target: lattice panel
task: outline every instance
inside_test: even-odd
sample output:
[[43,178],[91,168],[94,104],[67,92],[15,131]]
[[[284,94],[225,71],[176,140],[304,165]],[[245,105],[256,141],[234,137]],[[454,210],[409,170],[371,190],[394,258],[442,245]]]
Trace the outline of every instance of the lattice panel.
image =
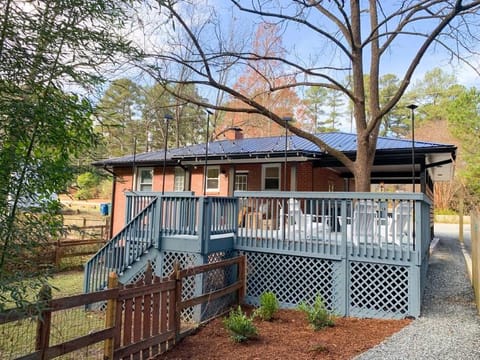
[[264,253],[246,252],[247,258],[247,303],[258,306],[258,298],[263,292],[270,291],[274,292],[282,307],[290,307],[295,306],[302,301],[313,302],[318,293],[322,296],[326,306],[332,310],[336,307],[334,303],[336,296],[333,289],[334,279],[332,260],[324,259]]
[[407,267],[382,264],[355,262],[350,262],[350,277],[349,296],[350,316],[384,318],[402,318],[408,315],[409,279],[408,271]]
[[[142,270],[136,273],[127,283],[132,284],[130,283],[135,283],[140,280],[144,279],[145,273],[147,267],[147,263],[145,263],[145,265],[142,269]],[[102,301],[104,302],[100,302],[93,305],[91,305],[91,308],[96,310],[99,311],[105,311],[106,309],[106,302]],[[156,273],[157,263],[156,259],[150,260],[150,261],[152,268],[152,270],[154,274]],[[126,284],[125,282],[124,285]]]
[[[135,283],[139,281],[144,279],[145,273],[147,267],[147,263],[145,263],[145,265],[141,271],[137,272],[133,278],[128,282],[130,283]],[[157,264],[156,258],[152,260],[150,260],[150,261],[152,268],[153,273],[156,274]]]
[[[162,277],[168,277],[172,272],[175,261],[179,261],[181,268],[192,267],[199,264],[197,260],[198,255],[196,254],[176,252],[163,252],[162,271]],[[186,300],[192,298],[195,294],[195,288],[199,282],[195,279],[199,276],[192,276],[184,278],[182,285],[182,300]],[[189,322],[194,321],[194,308],[190,307],[183,310],[181,315],[182,321]]]
[[[237,272],[237,267],[233,265],[220,269],[215,269],[204,273],[203,282],[203,294],[221,289],[236,282]],[[202,307],[201,321],[204,321],[216,315],[227,311],[236,300],[235,294],[230,294],[208,302]],[[212,253],[208,255],[208,263],[213,263],[233,257],[235,253],[232,250],[227,252],[222,252]]]

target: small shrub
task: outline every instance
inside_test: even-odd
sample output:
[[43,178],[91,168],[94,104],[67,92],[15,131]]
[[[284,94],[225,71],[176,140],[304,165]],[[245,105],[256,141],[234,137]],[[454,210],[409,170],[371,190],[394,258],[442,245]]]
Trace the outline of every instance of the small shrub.
[[307,320],[312,327],[316,331],[328,326],[334,326],[334,317],[332,313],[326,308],[321,295],[317,295],[313,304],[309,304],[303,301],[298,305],[298,309],[306,314]]
[[239,343],[255,337],[257,334],[257,329],[253,323],[252,318],[248,317],[242,310],[239,305],[238,308],[230,311],[229,316],[224,319],[223,322],[224,325],[229,332],[232,340]]
[[276,296],[273,292],[265,292],[260,295],[259,301],[260,299],[260,307],[254,311],[254,315],[260,317],[262,320],[269,321],[273,318],[274,314],[279,308],[279,303]]

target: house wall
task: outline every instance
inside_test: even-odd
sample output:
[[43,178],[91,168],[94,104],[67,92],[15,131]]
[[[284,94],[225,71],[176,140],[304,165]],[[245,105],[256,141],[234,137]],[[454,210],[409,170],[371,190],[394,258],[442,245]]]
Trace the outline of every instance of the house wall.
[[[194,192],[198,196],[203,195],[204,191],[204,184],[203,180],[204,168],[202,165],[197,167],[193,167],[190,169],[191,173],[191,185],[189,190]],[[207,196],[228,196],[228,184],[229,180],[228,175],[228,166],[220,166],[219,187],[219,191],[207,191]],[[172,188],[173,190],[173,183]]]
[[[295,188],[291,191],[346,191],[344,179],[340,177],[334,172],[328,169],[322,168],[314,168],[312,163],[306,162],[299,162],[295,163],[287,163],[287,174],[290,174],[292,167],[296,168]],[[248,172],[248,182],[247,186],[249,191],[262,191],[262,164],[226,164],[220,166],[219,191],[208,191],[207,196],[229,196],[229,181],[234,181],[234,176],[230,178],[230,168],[234,169],[233,174],[236,172]],[[115,193],[113,197],[112,224],[112,233],[115,234],[123,228],[125,224],[125,213],[126,201],[125,192],[134,190],[132,172],[132,168],[115,168],[114,172],[117,176]],[[198,196],[203,195],[203,178],[204,166],[192,167],[189,169],[190,173],[190,189],[186,189],[192,191]],[[163,184],[163,166],[154,168],[153,191],[161,193]],[[172,192],[174,188],[174,168],[170,167],[165,169],[165,192]],[[281,164],[281,186],[284,190],[284,162],[275,162]],[[290,176],[287,176],[287,190],[290,191],[291,182]]]
[[165,169],[165,184],[163,185],[163,167],[158,167],[160,168],[154,168],[154,177],[152,187],[153,191],[160,192],[161,192],[164,185],[164,191],[167,192],[172,192],[174,188],[174,168],[170,167]]
[[114,172],[116,175],[115,182],[116,180],[115,188],[115,192],[112,196],[112,234],[114,235],[123,228],[125,219],[126,198],[124,194],[127,191],[131,191],[133,188],[133,183],[132,168],[115,168]]
[[262,187],[261,180],[262,164],[235,164],[235,172],[243,172],[248,171],[248,181],[247,185],[249,191],[260,191]]
[[313,177],[312,180],[313,188],[309,191],[348,191],[345,188],[345,184],[344,179],[334,172],[328,169],[316,167],[312,169],[312,173]]
[[313,186],[314,180],[313,173],[313,168],[311,163],[297,163],[297,174],[296,191],[313,191]]

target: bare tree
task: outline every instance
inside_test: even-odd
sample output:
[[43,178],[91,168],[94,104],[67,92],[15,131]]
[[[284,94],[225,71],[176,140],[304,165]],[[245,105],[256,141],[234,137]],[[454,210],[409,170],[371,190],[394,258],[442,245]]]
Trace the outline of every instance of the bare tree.
[[[271,0],[249,2],[236,0],[230,0],[230,8],[209,7],[207,1],[156,0],[162,13],[169,18],[162,30],[169,32],[162,50],[148,54],[151,75],[163,83],[181,82],[214,89],[242,102],[246,106],[233,108],[227,105],[206,101],[197,105],[224,111],[260,114],[284,127],[283,116],[233,86],[237,77],[247,68],[254,69],[269,85],[269,92],[273,94],[287,88],[302,90],[311,87],[322,87],[338,91],[348,98],[352,105],[357,137],[357,157],[351,160],[339,150],[330,147],[308,131],[289,125],[290,131],[313,142],[343,163],[355,176],[356,191],[370,191],[371,172],[380,126],[384,117],[399,101],[407,88],[420,61],[431,51],[436,50],[475,68],[464,55],[473,50],[473,44],[479,40],[474,35],[479,23],[476,17],[480,8],[480,0],[460,1],[427,0],[388,2],[379,1],[299,0],[284,2]],[[285,35],[300,40],[309,39],[308,45],[299,50],[293,46],[280,57],[253,51],[253,26],[261,22],[275,23]],[[387,101],[380,101],[379,87],[381,75],[390,72],[385,66],[396,57],[401,57],[405,66],[399,80],[398,87]],[[287,83],[276,81],[256,66],[258,62],[280,63],[286,72],[283,76],[293,80]],[[235,33],[239,40],[235,42],[225,41],[223,35],[229,32],[224,21],[227,11],[234,13],[241,25]],[[180,64],[191,69],[189,78],[179,80],[174,70]],[[232,82],[220,82],[218,76],[228,69]],[[369,75],[368,92],[363,77]],[[395,53],[406,44],[407,48]]]

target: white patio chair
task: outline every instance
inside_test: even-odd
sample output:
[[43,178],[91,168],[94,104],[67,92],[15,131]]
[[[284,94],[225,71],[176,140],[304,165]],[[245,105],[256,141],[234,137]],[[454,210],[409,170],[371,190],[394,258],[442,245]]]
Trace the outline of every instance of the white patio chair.
[[409,201],[400,201],[396,206],[393,213],[393,217],[389,226],[389,241],[393,242],[399,245],[404,245],[408,244],[410,239],[413,232],[413,203]]
[[280,204],[280,231],[283,232],[285,225],[287,235],[289,239],[295,238],[296,239],[308,239],[317,238],[324,232],[329,232],[331,227],[325,222],[315,221],[319,219],[315,216],[310,214],[304,214],[301,208],[300,203],[298,200],[291,198],[287,201],[288,207],[288,212],[284,213],[284,209]]
[[354,206],[352,225],[352,238],[353,244],[357,245],[361,243],[366,243],[371,244],[378,241],[377,234],[377,207],[373,200],[358,200]]

